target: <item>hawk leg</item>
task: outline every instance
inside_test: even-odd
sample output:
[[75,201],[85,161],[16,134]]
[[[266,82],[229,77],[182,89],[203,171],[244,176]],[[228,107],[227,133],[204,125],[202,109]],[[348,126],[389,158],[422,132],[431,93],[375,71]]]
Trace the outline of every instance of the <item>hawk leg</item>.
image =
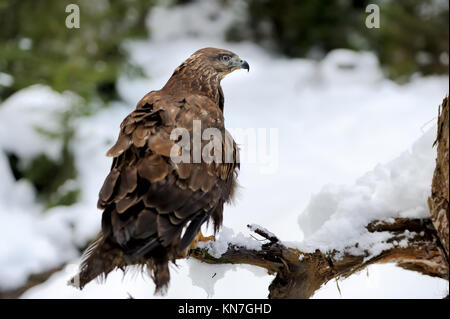
[[[203,235],[201,231],[200,231],[198,235],[198,239],[197,242],[204,242],[213,241],[215,240],[215,236],[213,235],[205,237]],[[191,245],[191,249],[193,249],[197,247],[192,247],[192,243]]]
[[198,244],[198,242],[206,242],[215,240],[215,236],[211,235],[211,236],[204,237],[201,231],[199,231],[199,232],[195,237],[190,246],[186,249],[180,254],[180,258],[185,258],[189,255],[189,251],[196,248]]

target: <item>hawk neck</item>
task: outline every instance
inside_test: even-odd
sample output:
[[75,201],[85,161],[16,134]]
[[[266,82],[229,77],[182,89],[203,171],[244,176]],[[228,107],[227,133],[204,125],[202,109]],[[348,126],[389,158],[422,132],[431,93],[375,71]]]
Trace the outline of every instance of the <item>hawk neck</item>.
[[176,69],[171,77],[161,90],[164,93],[179,97],[184,97],[195,94],[207,96],[218,104],[219,108],[223,111],[224,100],[223,93],[220,83],[220,78],[213,68],[208,67],[198,68],[189,67],[183,64]]

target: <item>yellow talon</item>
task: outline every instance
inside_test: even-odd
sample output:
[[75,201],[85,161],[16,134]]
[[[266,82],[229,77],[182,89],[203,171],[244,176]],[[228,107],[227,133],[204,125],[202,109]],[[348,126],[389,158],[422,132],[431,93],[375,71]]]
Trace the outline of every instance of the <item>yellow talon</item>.
[[213,240],[215,240],[215,237],[213,236],[204,237],[201,231],[199,231],[199,232],[192,242],[189,249],[195,249],[197,246],[198,242],[205,242]]
[[190,246],[182,252],[180,257],[182,258],[186,258],[188,255],[190,250],[197,248],[198,242],[206,242],[215,240],[215,236],[212,235],[207,237],[204,237],[201,231],[200,231],[193,240]]
[[198,241],[202,242],[213,241],[215,240],[215,236],[212,235],[207,237],[204,237],[201,231],[200,230],[198,237]]

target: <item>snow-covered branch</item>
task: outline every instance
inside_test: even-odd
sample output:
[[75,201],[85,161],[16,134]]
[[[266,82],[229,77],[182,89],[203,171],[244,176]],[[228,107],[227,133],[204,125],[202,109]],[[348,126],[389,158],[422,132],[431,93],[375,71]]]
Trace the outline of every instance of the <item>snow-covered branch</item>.
[[396,262],[399,266],[408,269],[418,271],[424,274],[448,279],[448,266],[437,243],[435,231],[429,219],[409,219],[399,218],[392,222],[372,222],[366,227],[369,232],[386,232],[390,235],[387,244],[391,244],[388,249],[382,251],[378,254],[374,254],[367,251],[363,254],[352,254],[350,248],[343,251],[334,250],[327,252],[316,251],[307,253],[295,248],[289,247],[278,240],[276,236],[265,229],[254,225],[248,226],[251,230],[267,239],[267,243],[263,244],[260,249],[253,249],[232,242],[228,243],[228,249],[219,257],[210,255],[208,248],[198,248],[191,251],[191,256],[201,261],[212,264],[247,264],[266,268],[269,273],[277,273],[269,288],[269,298],[309,298],[325,283],[333,278],[347,277],[374,263]]

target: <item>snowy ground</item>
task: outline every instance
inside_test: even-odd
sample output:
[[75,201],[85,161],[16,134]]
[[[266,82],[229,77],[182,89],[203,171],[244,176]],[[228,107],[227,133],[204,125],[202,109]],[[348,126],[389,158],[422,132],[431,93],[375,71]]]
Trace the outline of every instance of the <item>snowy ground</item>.
[[[148,20],[153,37],[146,41],[127,43],[133,60],[144,68],[147,78],[137,79],[121,78],[119,88],[125,104],[115,104],[91,117],[80,119],[72,147],[75,153],[79,177],[73,183],[83,190],[79,203],[68,207],[57,207],[45,212],[35,201],[35,193],[26,181],[14,181],[4,156],[0,152],[0,174],[3,180],[0,188],[0,288],[20,287],[30,273],[41,271],[67,261],[65,269],[56,273],[46,282],[25,292],[23,298],[127,298],[129,293],[136,298],[153,298],[154,286],[150,279],[139,275],[112,273],[104,284],[91,283],[81,292],[64,284],[76,270],[79,259],[74,244],[82,245],[99,230],[101,213],[96,208],[97,193],[110,166],[110,160],[103,156],[117,135],[120,122],[144,94],[163,85],[177,65],[199,48],[210,46],[230,49],[249,62],[251,72],[234,72],[222,82],[225,98],[225,117],[227,127],[245,129],[256,132],[258,128],[275,129],[277,138],[272,140],[264,158],[258,157],[256,163],[242,162],[239,181],[241,185],[239,201],[225,209],[223,236],[249,237],[246,225],[253,223],[264,226],[284,241],[306,248],[317,245],[324,250],[363,238],[370,249],[382,249],[371,245],[372,239],[345,231],[343,220],[352,220],[351,226],[359,225],[373,218],[386,218],[394,216],[423,216],[427,213],[425,205],[434,166],[435,150],[431,148],[434,137],[437,107],[448,90],[448,77],[415,77],[410,83],[400,86],[382,77],[376,58],[370,52],[358,53],[338,49],[319,62],[275,56],[250,43],[226,43],[222,38],[224,27],[234,20],[226,9],[213,21],[207,20],[208,13],[216,10],[216,1],[202,1],[194,11],[191,6],[169,11],[163,8],[153,11]],[[179,268],[172,267],[170,287],[166,298],[265,298],[268,293],[267,287],[273,278],[260,268],[248,266],[210,266],[194,260],[179,261]],[[31,111],[37,109],[50,111],[45,116],[50,120],[55,105],[66,106],[75,98],[69,94],[60,95],[43,86],[34,86],[21,91],[0,105],[0,149],[12,149],[26,159],[41,151],[56,156],[54,143],[37,136],[32,127],[46,122]],[[389,265],[376,265],[339,283],[341,296],[334,281],[327,284],[315,294],[315,298],[439,298],[448,294],[448,281],[423,276]],[[204,13],[204,18],[192,19],[193,11]],[[191,21],[189,28],[180,28],[187,21]],[[162,30],[160,21],[166,21]],[[246,144],[236,136],[238,143]]]

